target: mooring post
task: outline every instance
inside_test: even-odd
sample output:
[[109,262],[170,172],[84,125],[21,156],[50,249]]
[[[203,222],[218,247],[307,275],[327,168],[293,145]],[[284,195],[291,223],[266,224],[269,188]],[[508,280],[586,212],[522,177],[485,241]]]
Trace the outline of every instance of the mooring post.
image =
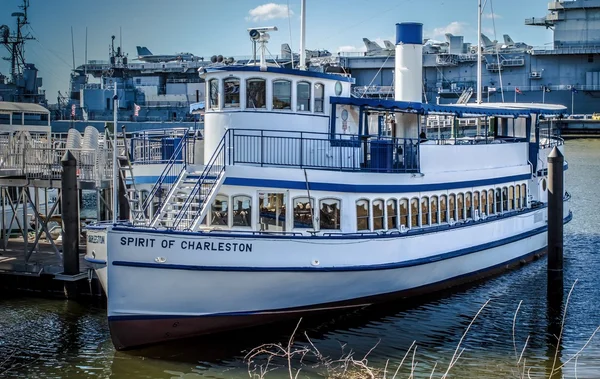
[[563,212],[564,190],[563,180],[564,174],[564,156],[557,147],[554,147],[548,157],[548,174],[549,176],[548,193],[548,263],[549,285],[550,283],[550,275],[562,282],[563,266]]
[[[62,210],[63,232],[63,275],[76,275],[80,274],[79,259],[79,213],[77,173],[77,163],[76,159],[68,149],[61,161],[63,169],[61,180],[61,198]],[[72,295],[67,292],[67,296]]]

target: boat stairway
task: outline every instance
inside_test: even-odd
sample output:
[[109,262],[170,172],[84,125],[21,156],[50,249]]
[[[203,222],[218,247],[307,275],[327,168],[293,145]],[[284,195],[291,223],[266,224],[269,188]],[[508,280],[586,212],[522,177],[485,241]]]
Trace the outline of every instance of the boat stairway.
[[199,213],[202,211],[202,207],[206,198],[204,194],[208,194],[217,181],[216,178],[202,177],[203,171],[195,171],[189,172],[185,171],[169,192],[162,207],[151,222],[150,226],[155,227],[159,227],[174,228],[176,220],[179,219],[179,224],[186,229],[190,227]]

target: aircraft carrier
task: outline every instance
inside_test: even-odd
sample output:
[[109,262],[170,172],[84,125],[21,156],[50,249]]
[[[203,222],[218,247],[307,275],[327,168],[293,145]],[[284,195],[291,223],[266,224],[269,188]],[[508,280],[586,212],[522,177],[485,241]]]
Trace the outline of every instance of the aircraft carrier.
[[[600,110],[600,0],[567,0],[550,2],[547,16],[526,19],[525,24],[534,27],[545,27],[553,32],[553,45],[545,48],[536,48],[523,43],[515,43],[507,34],[502,42],[491,41],[482,35],[483,62],[482,94],[484,102],[499,102],[552,103],[566,105],[570,114],[591,114]],[[425,41],[423,62],[424,66],[423,82],[425,97],[424,101],[444,103],[475,102],[477,63],[477,46],[464,42],[463,36],[446,35],[446,42]],[[319,66],[326,70],[342,70],[352,75],[357,80],[352,93],[359,97],[384,97],[393,96],[393,71],[394,59],[389,57],[394,51],[393,46],[378,47],[366,39],[367,52],[359,54],[340,54],[334,57],[313,59],[313,66]]]

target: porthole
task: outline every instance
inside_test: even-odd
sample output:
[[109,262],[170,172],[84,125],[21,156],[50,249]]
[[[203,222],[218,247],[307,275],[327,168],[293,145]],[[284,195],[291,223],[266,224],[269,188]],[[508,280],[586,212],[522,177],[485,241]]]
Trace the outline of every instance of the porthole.
[[342,86],[341,82],[337,81],[335,84],[335,92],[336,96],[340,96],[342,92]]

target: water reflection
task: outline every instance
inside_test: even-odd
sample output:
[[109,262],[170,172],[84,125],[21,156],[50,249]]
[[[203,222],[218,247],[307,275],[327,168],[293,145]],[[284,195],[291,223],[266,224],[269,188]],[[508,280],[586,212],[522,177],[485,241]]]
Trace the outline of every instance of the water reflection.
[[[526,341],[527,346],[523,355],[526,375],[548,378],[552,370],[565,297],[548,296],[546,259],[541,259],[502,276],[410,302],[401,301],[344,313],[331,314],[303,320],[297,335],[297,347],[307,343],[304,332],[324,355],[335,359],[351,349],[359,359],[377,344],[369,356],[369,365],[382,368],[388,364],[388,374],[395,369],[413,341],[417,344],[415,377],[428,377],[435,364],[438,378],[445,371],[463,333],[483,303],[492,300],[482,312],[461,344],[465,349],[451,373],[456,378],[496,378],[519,377],[524,365],[516,363]],[[248,378],[247,367],[243,359],[250,349],[263,343],[278,342],[286,344],[296,321],[210,337],[191,339],[129,352],[115,352],[110,341],[106,320],[106,310],[94,304],[32,299],[0,299],[0,377],[55,378],[132,378]],[[600,289],[598,275],[600,264],[596,256],[600,250],[600,208],[594,190],[600,182],[600,140],[567,142],[567,187],[573,198],[574,220],[565,227],[565,249],[564,282],[566,291],[577,279],[577,284],[569,301],[562,342],[559,346],[557,362],[565,362],[583,346],[600,322]],[[600,337],[595,337],[577,361],[577,378],[597,378],[600,374]],[[554,377],[574,377],[575,360],[554,373]],[[319,369],[303,368],[304,377],[315,377]],[[405,363],[398,377],[409,377],[410,364]],[[288,372],[280,369],[266,377],[284,377]],[[513,319],[520,301],[522,301],[516,320],[513,340]]]

